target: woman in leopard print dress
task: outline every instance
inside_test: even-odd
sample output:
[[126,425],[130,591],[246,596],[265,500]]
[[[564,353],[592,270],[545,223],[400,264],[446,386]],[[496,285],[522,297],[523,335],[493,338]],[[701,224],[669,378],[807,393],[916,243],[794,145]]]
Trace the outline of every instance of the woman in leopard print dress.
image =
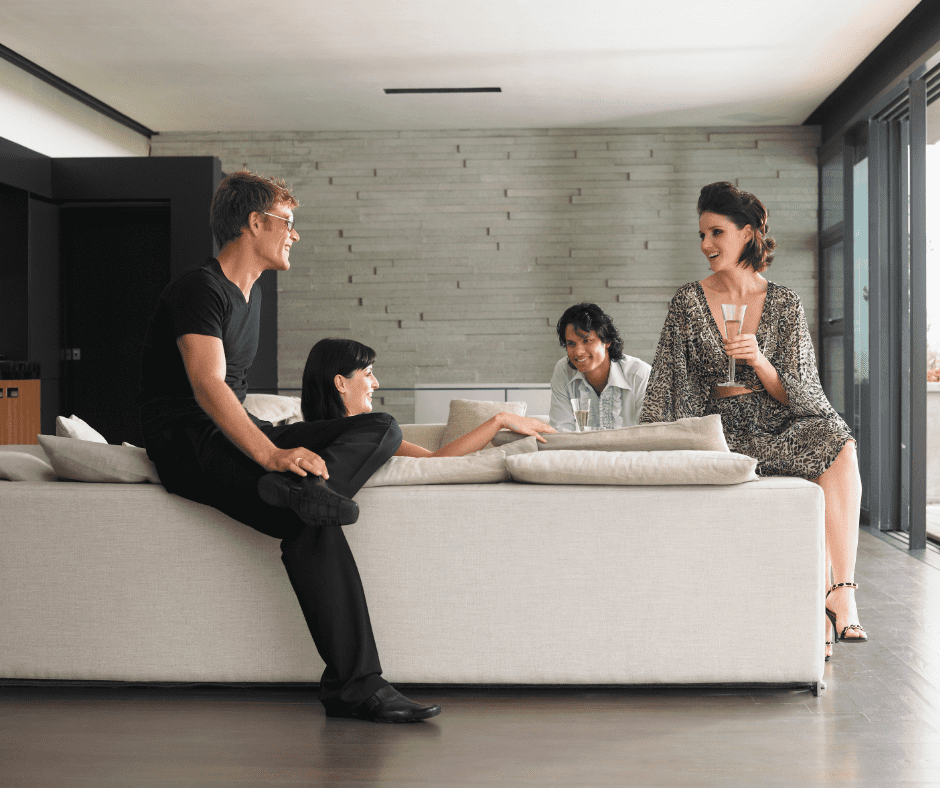
[[[789,289],[767,281],[761,274],[773,260],[774,239],[767,237],[767,211],[757,198],[724,182],[703,187],[698,204],[701,246],[713,273],[701,281],[682,286],[672,300],[655,357],[640,422],[659,422],[713,414],[720,414],[729,449],[758,459],[757,474],[797,476],[819,483],[825,494],[827,584],[830,570],[835,583],[827,595],[827,622],[847,644],[867,641],[864,629],[859,626],[854,595],[854,573],[857,545],[861,486],[853,435],[826,398],[819,381],[811,339],[799,297]],[[727,342],[720,331],[722,302],[747,305],[739,337]],[[728,375],[728,357],[736,359],[736,388],[717,387]],[[827,638],[826,659],[831,654],[831,641]]]

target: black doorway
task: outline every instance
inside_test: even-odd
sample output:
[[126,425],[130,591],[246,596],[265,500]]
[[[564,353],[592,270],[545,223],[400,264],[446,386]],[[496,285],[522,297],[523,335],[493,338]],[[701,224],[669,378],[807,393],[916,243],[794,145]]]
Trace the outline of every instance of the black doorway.
[[64,324],[64,346],[68,355],[78,348],[79,358],[65,361],[64,413],[82,418],[114,445],[125,441],[143,446],[137,404],[140,375],[140,357],[147,321],[171,272],[171,213],[169,203],[97,203],[87,204],[67,204],[60,207],[62,296]]

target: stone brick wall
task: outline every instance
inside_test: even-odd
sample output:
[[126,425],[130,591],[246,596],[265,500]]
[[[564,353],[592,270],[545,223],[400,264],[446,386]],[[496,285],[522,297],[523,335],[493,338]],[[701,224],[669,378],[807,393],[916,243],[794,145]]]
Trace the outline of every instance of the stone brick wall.
[[215,155],[226,173],[243,167],[287,180],[302,205],[295,213],[301,241],[291,249],[292,271],[279,275],[279,386],[283,392],[298,387],[309,346],[324,336],[350,336],[374,347],[379,353],[375,371],[383,387],[381,407],[405,422],[412,422],[415,383],[530,383],[547,381],[561,352],[553,328],[563,309],[578,301],[594,301],[611,314],[625,339],[626,352],[652,362],[668,303],[678,286],[710,273],[699,248],[695,203],[702,184],[724,179],[758,195],[770,211],[770,232],[778,241],[778,255],[767,276],[799,292],[815,337],[817,310],[818,127],[726,128],[495,130],[423,132],[166,133],[152,139],[152,156]]

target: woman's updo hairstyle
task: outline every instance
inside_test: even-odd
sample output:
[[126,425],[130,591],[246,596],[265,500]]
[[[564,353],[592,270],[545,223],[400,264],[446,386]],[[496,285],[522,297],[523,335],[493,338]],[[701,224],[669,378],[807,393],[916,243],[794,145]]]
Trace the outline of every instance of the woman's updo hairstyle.
[[716,182],[703,187],[700,193],[697,208],[699,217],[706,212],[721,215],[733,222],[741,230],[749,224],[754,232],[753,238],[744,248],[739,263],[750,267],[757,273],[763,272],[773,260],[776,241],[767,235],[768,229],[768,212],[760,200],[750,193],[740,190],[729,182]]
[[309,353],[303,374],[302,385],[301,407],[305,421],[315,421],[344,418],[347,414],[345,405],[335,383],[336,374],[350,379],[356,371],[367,368],[375,362],[376,354],[373,349],[354,340],[341,338],[325,338],[317,342]]

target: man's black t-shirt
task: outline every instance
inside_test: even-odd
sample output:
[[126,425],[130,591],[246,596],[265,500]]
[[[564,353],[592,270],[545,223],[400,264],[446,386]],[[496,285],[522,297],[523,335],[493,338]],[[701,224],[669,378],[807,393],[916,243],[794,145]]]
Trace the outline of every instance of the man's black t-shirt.
[[203,266],[185,271],[175,278],[162,292],[148,326],[142,356],[141,416],[148,447],[162,435],[194,418],[205,417],[205,413],[196,401],[177,343],[178,338],[186,334],[213,336],[222,339],[226,361],[226,381],[240,401],[244,401],[247,391],[247,373],[257,351],[260,326],[261,287],[255,282],[247,303],[242,291],[225,276],[218,261],[210,257]]

